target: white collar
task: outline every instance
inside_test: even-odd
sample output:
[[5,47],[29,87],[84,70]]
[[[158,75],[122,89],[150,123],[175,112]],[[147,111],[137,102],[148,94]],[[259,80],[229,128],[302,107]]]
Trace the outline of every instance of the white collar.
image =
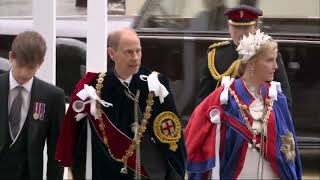
[[126,82],[128,85],[128,87],[132,79],[133,75],[129,76],[128,78],[124,80],[119,77],[115,70],[114,69],[114,73],[118,79],[119,79],[122,84],[126,86],[124,82]]
[[31,91],[32,86],[34,77],[33,77],[28,81],[22,85],[19,84],[14,78],[12,74],[12,68],[10,71],[9,80],[10,86],[10,90],[11,90],[18,86],[21,86],[30,93]]
[[[118,77],[118,78],[122,84],[123,84],[127,83],[129,85],[132,79],[132,75],[125,80],[122,79]],[[124,82],[125,82],[126,83],[124,83]]]

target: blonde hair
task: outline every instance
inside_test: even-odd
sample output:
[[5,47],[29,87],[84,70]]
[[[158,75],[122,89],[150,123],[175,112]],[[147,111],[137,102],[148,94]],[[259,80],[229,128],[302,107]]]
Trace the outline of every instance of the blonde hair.
[[277,41],[276,43],[272,38],[265,43],[260,46],[260,47],[252,57],[247,60],[242,60],[243,56],[244,55],[239,55],[239,59],[240,61],[239,65],[237,69],[237,72],[238,76],[242,76],[244,73],[248,63],[250,62],[254,62],[258,60],[261,56],[263,56],[271,50],[272,50],[278,47]]

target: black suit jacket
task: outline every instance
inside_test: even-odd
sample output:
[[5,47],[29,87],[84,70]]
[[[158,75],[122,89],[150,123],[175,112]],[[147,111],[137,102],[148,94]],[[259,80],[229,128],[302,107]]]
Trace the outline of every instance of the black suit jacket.
[[[47,179],[63,179],[63,168],[59,166],[54,157],[56,144],[60,129],[61,124],[64,116],[65,110],[64,92],[61,89],[47,83],[35,77],[33,83],[31,90],[31,98],[28,112],[25,123],[27,132],[27,148],[28,170],[29,177],[33,180],[43,179],[43,151],[46,139],[47,141],[47,153],[48,157],[47,170]],[[8,104],[9,82],[9,72],[0,75],[0,100],[1,104],[0,109],[0,156],[7,146],[10,140],[9,140],[7,135],[9,131],[8,118]],[[43,120],[36,120],[33,118],[34,106],[36,102],[45,103],[45,112]],[[7,172],[11,174],[15,172]]]

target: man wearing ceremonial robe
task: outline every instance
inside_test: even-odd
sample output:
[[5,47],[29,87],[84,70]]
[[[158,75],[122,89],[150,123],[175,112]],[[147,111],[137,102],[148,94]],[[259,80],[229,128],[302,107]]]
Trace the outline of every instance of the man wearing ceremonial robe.
[[91,178],[95,180],[116,179],[180,179],[184,179],[184,164],[186,153],[180,121],[178,117],[172,93],[170,91],[168,80],[164,75],[154,72],[140,66],[141,62],[141,49],[139,37],[132,29],[125,28],[110,33],[108,40],[108,52],[115,65],[114,71],[105,73],[88,73],[77,85],[71,96],[71,101],[58,142],[56,155],[56,159],[64,166],[72,166],[73,175],[75,179]]

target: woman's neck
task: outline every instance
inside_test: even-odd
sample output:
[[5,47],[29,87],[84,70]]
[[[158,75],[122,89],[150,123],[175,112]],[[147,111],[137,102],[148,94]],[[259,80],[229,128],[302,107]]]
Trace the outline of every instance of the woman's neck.
[[249,90],[250,92],[254,92],[258,93],[260,89],[262,82],[258,80],[251,75],[248,75],[246,72],[242,77],[243,81],[244,79],[245,84]]

